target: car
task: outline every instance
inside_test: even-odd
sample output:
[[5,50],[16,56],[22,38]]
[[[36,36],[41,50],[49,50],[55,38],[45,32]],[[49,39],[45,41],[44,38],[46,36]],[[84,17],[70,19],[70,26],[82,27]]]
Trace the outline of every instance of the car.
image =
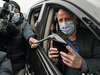
[[[51,34],[50,31],[50,27],[52,23],[53,20],[57,21],[56,22],[55,29],[57,33],[59,30],[59,28],[57,20],[57,13],[59,8],[61,8],[69,10],[73,13],[78,17],[80,24],[81,22],[81,27],[84,28],[89,29],[98,39],[99,41],[100,39],[100,1],[98,0],[43,0],[33,5],[28,11],[28,16],[27,20],[33,29],[36,33],[38,41],[39,40],[40,40],[44,38],[49,36]],[[62,74],[49,58],[48,55],[49,46],[48,43],[49,41],[47,40],[42,42],[41,42],[39,46],[38,47],[34,49],[28,48],[25,53],[27,57],[27,66],[26,64],[27,68],[28,74],[41,75],[62,75]],[[37,27],[35,27],[35,23],[37,22],[38,23]]]

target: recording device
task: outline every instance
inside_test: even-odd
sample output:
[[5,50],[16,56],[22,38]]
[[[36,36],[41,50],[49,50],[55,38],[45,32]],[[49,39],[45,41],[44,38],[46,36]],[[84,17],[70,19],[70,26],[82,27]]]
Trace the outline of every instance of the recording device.
[[2,0],[8,2],[11,0]]
[[53,35],[49,35],[48,37],[42,39],[35,43],[39,43],[42,42],[46,40],[53,39],[55,37]]
[[53,47],[58,49],[59,52],[62,51],[66,53],[68,53],[68,49],[67,51],[66,46],[68,46],[68,44],[62,42],[57,40],[53,39]]
[[[13,15],[15,10],[15,6],[14,5],[9,3],[10,0],[2,0],[5,1],[4,6],[6,7],[0,7],[0,18],[4,18],[3,19],[8,15]],[[8,20],[11,19],[12,16],[8,16]]]
[[69,45],[65,43],[57,40],[55,39],[56,35],[57,34],[52,33],[54,34],[48,36],[48,37],[42,39],[35,43],[39,43],[42,42],[46,40],[52,39],[53,43],[53,47],[57,48],[59,50],[57,51],[62,51],[68,53],[67,49],[66,51],[66,46]]
[[5,18],[6,16],[7,15],[11,12],[3,7],[0,7],[0,18]]
[[[0,36],[1,34],[4,35],[5,34],[14,35],[14,36],[19,33],[19,29],[16,27],[15,26],[12,22],[12,18],[16,9],[15,4],[17,4],[17,3],[13,1],[13,2],[12,4],[10,0],[2,0],[6,2],[4,3],[3,7],[0,7],[0,24],[1,22],[0,31]],[[4,20],[1,20],[2,19]]]
[[66,53],[68,53],[68,49],[67,51],[66,46],[69,46],[70,48],[73,52],[78,58],[83,59],[71,46],[61,38],[58,34],[54,33],[53,34],[44,39],[43,39],[40,41],[38,42],[46,41],[44,40],[52,39],[53,41],[53,47],[58,48],[58,51],[62,51]]

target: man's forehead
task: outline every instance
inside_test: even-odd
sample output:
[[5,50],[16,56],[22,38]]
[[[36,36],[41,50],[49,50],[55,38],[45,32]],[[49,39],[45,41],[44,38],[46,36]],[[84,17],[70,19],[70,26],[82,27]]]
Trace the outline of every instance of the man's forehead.
[[67,15],[71,16],[72,14],[68,11],[61,9],[58,11],[58,16],[61,15]]

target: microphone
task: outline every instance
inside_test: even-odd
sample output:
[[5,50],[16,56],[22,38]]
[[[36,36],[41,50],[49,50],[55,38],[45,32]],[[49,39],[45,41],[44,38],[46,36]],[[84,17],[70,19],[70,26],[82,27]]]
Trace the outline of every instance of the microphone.
[[35,43],[36,44],[44,41],[49,39],[53,39],[55,37],[53,35],[49,35],[48,37],[42,39]]

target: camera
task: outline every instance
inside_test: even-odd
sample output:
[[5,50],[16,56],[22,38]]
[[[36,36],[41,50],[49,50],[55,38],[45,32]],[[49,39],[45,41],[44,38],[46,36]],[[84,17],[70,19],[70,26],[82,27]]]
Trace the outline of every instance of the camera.
[[[16,2],[7,0],[2,0],[6,2],[4,3],[3,7],[0,7],[0,20],[1,18],[0,23],[1,23],[0,28],[0,35],[8,35],[6,34],[15,35],[17,33],[19,33],[19,31],[14,24],[12,18],[16,9],[17,5],[18,6]],[[15,6],[16,4],[16,8]],[[12,2],[14,3],[11,3]]]
[[0,7],[0,18],[4,18],[8,15],[9,15],[8,20],[11,19],[12,16],[10,15],[13,15],[15,11],[15,9],[16,9],[14,4],[10,4],[9,1],[10,0],[2,0],[5,1],[4,6],[5,7]]
[[2,7],[0,7],[0,18],[6,18],[4,17],[10,13],[10,11]]

